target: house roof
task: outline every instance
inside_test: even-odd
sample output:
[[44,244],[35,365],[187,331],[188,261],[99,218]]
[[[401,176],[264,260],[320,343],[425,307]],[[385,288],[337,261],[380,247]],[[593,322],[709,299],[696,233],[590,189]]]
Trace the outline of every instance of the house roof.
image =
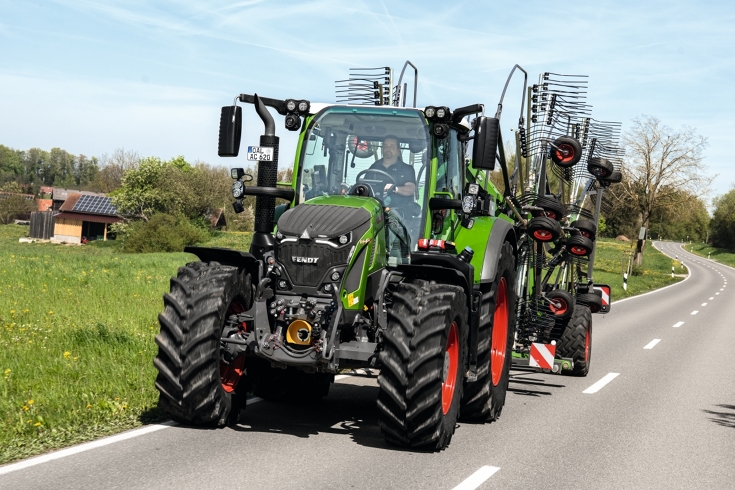
[[58,210],[62,212],[69,212],[111,216],[117,216],[116,209],[112,204],[111,198],[104,196],[81,194],[70,194],[66,200]]
[[101,223],[114,223],[121,222],[123,219],[117,216],[101,215],[84,213],[68,212],[61,212],[54,215],[54,219],[69,219],[92,222]]
[[65,201],[70,195],[77,194],[97,196],[106,196],[102,193],[97,193],[89,191],[82,191],[71,189],[53,188],[52,196],[53,200],[58,201]]

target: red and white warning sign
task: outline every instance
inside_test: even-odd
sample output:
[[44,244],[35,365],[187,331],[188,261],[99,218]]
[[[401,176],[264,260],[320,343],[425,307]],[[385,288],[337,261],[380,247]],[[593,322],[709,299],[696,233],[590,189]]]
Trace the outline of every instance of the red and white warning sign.
[[611,299],[611,289],[609,285],[601,284],[597,284],[599,285],[594,285],[594,289],[600,291],[601,293],[602,307],[599,313],[607,313],[610,311]]
[[544,369],[553,369],[555,350],[556,346],[551,344],[533,343],[531,344],[529,366],[534,367],[538,367]]

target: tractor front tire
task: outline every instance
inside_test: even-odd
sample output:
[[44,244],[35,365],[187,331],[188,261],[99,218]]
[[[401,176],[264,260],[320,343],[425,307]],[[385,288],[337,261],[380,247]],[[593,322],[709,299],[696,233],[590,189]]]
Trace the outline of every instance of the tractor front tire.
[[576,376],[584,377],[588,374],[590,365],[592,348],[592,320],[591,313],[588,307],[578,304],[574,306],[574,310],[568,321],[560,339],[557,344],[556,353],[559,357],[572,358],[574,365],[571,375]]
[[492,422],[498,419],[504,406],[508,386],[513,344],[516,309],[515,278],[515,261],[512,245],[506,241],[502,246],[495,278],[491,286],[481,291],[483,295],[480,310],[478,337],[477,370],[477,378],[475,382],[465,382],[461,411],[461,419],[482,422]]
[[441,450],[449,445],[459,415],[467,353],[467,299],[464,291],[460,287],[416,280],[399,283],[392,293],[392,304],[388,309],[388,324],[384,336],[384,348],[380,353],[381,372],[378,379],[379,387],[377,406],[381,431],[386,441],[397,445]]
[[[155,340],[159,348],[154,364],[158,371],[155,386],[160,391],[159,404],[174,420],[191,425],[213,425],[221,427],[227,424],[233,406],[244,393],[235,392],[242,369],[236,373],[228,372],[236,368],[237,359],[230,366],[220,362],[220,339],[224,324],[229,315],[242,312],[252,303],[250,277],[236,267],[222,265],[216,262],[194,262],[180,268],[177,277],[171,279],[170,294],[164,294],[165,311],[159,315],[160,331]],[[221,378],[221,373],[228,373],[228,379]]]

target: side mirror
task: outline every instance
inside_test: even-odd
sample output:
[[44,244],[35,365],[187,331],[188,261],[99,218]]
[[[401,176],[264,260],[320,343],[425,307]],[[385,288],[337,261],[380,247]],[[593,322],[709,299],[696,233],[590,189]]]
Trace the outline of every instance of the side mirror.
[[473,147],[473,159],[472,164],[475,169],[489,170],[494,171],[500,130],[499,127],[499,121],[497,118],[479,117],[476,122],[475,133]]
[[234,157],[238,156],[242,129],[242,109],[238,106],[224,106],[221,111],[219,132],[218,153],[219,157]]

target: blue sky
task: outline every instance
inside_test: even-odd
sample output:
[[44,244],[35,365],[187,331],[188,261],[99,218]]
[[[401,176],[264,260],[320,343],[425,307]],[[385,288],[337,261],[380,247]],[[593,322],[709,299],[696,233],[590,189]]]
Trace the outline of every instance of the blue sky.
[[[537,1],[451,2],[354,1],[320,0],[314,2],[182,0],[176,1],[0,0],[0,143],[19,149],[61,147],[75,153],[98,156],[120,147],[166,158],[177,155],[230,166],[238,160],[220,160],[216,154],[219,109],[240,92],[334,102],[334,80],[345,78],[349,67],[389,65],[399,69],[407,58],[419,67],[418,104],[457,106],[481,102],[494,109],[507,74],[516,62],[534,78],[543,71],[589,75],[589,97],[595,119],[621,121],[626,130],[637,115],[652,114],[671,127],[690,126],[710,139],[705,161],[716,178],[709,197],[726,192],[735,181],[735,164],[732,160],[735,105],[729,91],[735,76],[735,4],[731,2],[658,1],[570,2]],[[247,108],[243,144],[256,144],[262,125]],[[293,135],[281,129],[283,157],[293,157]],[[513,95],[503,114],[515,118],[519,98]]]

